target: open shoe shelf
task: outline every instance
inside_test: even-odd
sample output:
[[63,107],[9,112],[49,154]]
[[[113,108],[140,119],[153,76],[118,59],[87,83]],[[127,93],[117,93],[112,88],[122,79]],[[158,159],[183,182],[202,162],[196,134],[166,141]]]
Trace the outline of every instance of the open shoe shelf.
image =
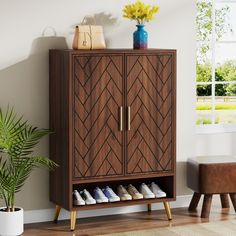
[[97,186],[101,188],[101,189],[107,186],[111,187],[116,194],[117,194],[117,187],[122,184],[125,188],[128,184],[130,184],[134,185],[137,189],[139,192],[139,187],[142,183],[146,183],[148,185],[154,182],[168,195],[164,198],[141,199],[135,200],[130,200],[114,202],[102,203],[98,203],[90,205],[84,205],[80,206],[76,205],[73,205],[73,210],[77,210],[96,209],[101,208],[118,207],[130,205],[136,205],[154,203],[162,202],[167,201],[171,201],[175,200],[175,196],[173,186],[172,188],[174,181],[174,176],[173,175],[169,176],[148,178],[135,179],[123,180],[107,181],[87,183],[75,184],[73,184],[73,190],[83,191],[81,190],[86,189],[91,193],[89,194],[93,195],[93,191]]

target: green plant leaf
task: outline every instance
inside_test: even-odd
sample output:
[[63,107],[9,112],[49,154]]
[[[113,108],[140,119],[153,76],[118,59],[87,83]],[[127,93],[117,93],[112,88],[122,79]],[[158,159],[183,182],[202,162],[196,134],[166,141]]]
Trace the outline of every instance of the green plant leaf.
[[15,193],[21,190],[25,182],[34,168],[45,167],[51,170],[55,169],[58,165],[54,162],[45,157],[39,156],[34,156],[33,153],[35,147],[43,137],[51,133],[48,129],[40,129],[36,127],[29,125],[27,121],[23,121],[23,117],[18,118],[17,114],[15,113],[13,109],[8,107],[5,113],[0,109],[0,151],[3,155],[3,157],[0,157],[0,198],[4,199],[7,209],[13,209],[15,204]]

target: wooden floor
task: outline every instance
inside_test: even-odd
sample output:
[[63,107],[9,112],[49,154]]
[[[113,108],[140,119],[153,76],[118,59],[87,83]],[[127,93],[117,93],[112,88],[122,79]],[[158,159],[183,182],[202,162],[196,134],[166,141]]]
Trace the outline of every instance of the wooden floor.
[[81,219],[77,220],[76,230],[74,232],[70,232],[69,227],[69,221],[59,221],[56,225],[52,222],[26,225],[24,236],[85,236],[106,234],[139,230],[143,230],[153,228],[173,226],[182,225],[205,222],[212,222],[224,220],[235,219],[236,215],[233,210],[232,205],[230,209],[221,209],[220,204],[214,204],[212,208],[209,220],[204,220],[200,218],[200,204],[198,211],[196,212],[189,213],[187,208],[172,209],[173,220],[169,222],[164,211],[153,211],[150,213],[146,212],[126,214],[124,215],[109,216],[88,218],[89,219]]

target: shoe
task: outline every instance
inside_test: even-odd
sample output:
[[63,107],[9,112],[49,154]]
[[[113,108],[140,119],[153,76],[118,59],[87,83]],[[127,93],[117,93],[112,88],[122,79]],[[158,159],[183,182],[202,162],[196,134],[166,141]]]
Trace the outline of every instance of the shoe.
[[166,197],[166,193],[160,189],[160,188],[156,183],[152,182],[150,186],[151,191],[154,193],[156,198],[161,198]]
[[108,199],[109,202],[115,202],[120,201],[120,197],[115,194],[113,190],[109,187],[108,186],[102,190],[105,195]]
[[85,200],[85,204],[88,205],[96,204],[96,201],[86,189],[85,189],[79,193],[81,194],[81,195],[84,200]]
[[85,205],[85,201],[83,200],[81,196],[77,190],[74,190],[73,193],[73,204],[76,205]]
[[138,191],[133,185],[129,184],[127,188],[128,193],[131,195],[134,200],[141,199],[143,199],[143,195],[140,193]]
[[151,198],[155,198],[155,195],[149,188],[145,183],[142,183],[140,187],[140,192],[144,195],[142,196],[146,199]]
[[108,202],[108,198],[107,198],[99,187],[96,187],[94,190],[94,191],[93,195],[97,203],[106,203]]
[[121,200],[124,201],[128,200],[132,200],[132,197],[122,185],[119,185],[117,189],[118,194]]

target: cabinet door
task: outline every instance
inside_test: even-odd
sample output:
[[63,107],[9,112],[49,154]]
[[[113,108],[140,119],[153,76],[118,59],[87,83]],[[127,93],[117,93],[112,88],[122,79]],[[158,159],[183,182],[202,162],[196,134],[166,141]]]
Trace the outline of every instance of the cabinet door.
[[160,54],[156,55],[127,55],[126,59],[127,63],[127,68],[126,72],[127,80],[127,106],[130,107],[130,129],[127,133],[127,149],[126,172],[128,174],[150,174],[153,172],[173,171],[174,155],[174,134],[175,124],[174,126],[175,112],[175,76],[173,71],[174,67],[174,60],[172,54]]
[[120,107],[123,106],[123,55],[95,55],[75,56],[73,60],[74,74],[74,107],[73,116],[74,126],[74,133],[73,178],[109,177],[122,175],[124,174],[123,167],[123,132],[119,131],[120,123]]

